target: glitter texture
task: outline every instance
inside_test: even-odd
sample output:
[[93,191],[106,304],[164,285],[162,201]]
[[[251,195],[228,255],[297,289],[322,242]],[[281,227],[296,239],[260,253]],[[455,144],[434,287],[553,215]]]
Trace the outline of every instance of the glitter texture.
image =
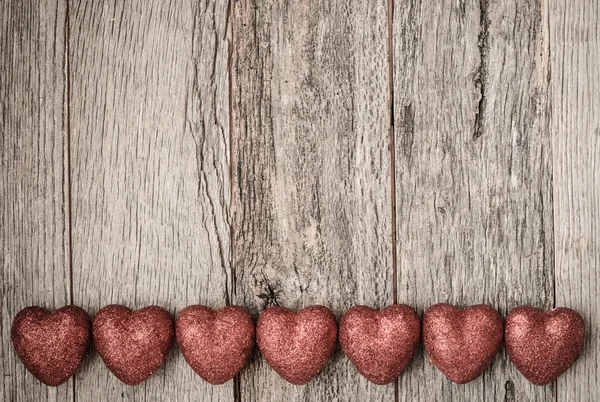
[[503,336],[503,325],[501,316],[495,309],[486,305],[478,305],[469,307],[463,310],[447,304],[436,304],[428,309],[424,314],[423,325],[424,343],[430,358],[430,363],[434,365],[452,381],[459,384],[470,382],[476,378],[491,364],[501,345]]
[[65,382],[76,372],[87,352],[91,338],[91,321],[86,312],[77,306],[67,306],[52,312],[39,307],[29,307],[20,311],[14,319],[11,331],[11,338],[17,354],[27,369],[38,379],[46,385],[57,386]]
[[522,306],[514,309],[510,312],[506,320],[505,342],[508,355],[517,368],[528,380],[537,385],[547,385],[557,378],[572,365],[579,355],[583,347],[585,327],[583,319],[576,311],[566,308],[557,308],[546,312],[529,306]]
[[369,380],[377,384],[386,384],[391,382],[401,374],[411,361],[420,340],[420,319],[411,307],[404,305],[393,305],[379,311],[365,306],[355,306],[348,310],[341,319],[340,326],[340,342],[343,349],[360,373]]
[[215,311],[207,307],[196,305],[187,307],[178,314],[176,330],[177,341],[186,360],[198,375],[211,384],[222,384],[233,378],[245,364],[252,351],[255,338],[255,327],[253,319],[247,311],[240,307],[231,306]]
[[283,378],[292,384],[301,385],[305,384],[315,377],[327,363],[334,349],[337,337],[337,324],[333,313],[327,308],[323,306],[312,306],[296,312],[280,307],[273,307],[264,311],[257,322],[257,342],[262,354],[270,366]]
[[124,306],[116,305],[111,305],[101,309],[93,320],[93,332],[96,349],[107,366],[119,380],[128,385],[136,385],[146,380],[160,368],[173,344],[174,336],[174,327],[172,318],[165,308],[154,306],[147,307],[134,312]]

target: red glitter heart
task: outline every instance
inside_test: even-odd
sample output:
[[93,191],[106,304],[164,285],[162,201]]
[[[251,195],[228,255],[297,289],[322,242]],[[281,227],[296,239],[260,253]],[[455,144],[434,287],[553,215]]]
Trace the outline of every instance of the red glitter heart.
[[341,319],[340,328],[340,342],[343,349],[360,373],[369,380],[377,384],[386,384],[391,382],[401,374],[411,361],[420,340],[420,322],[419,318],[413,309],[406,305],[397,304],[390,306],[379,311],[365,306],[355,306],[348,310]]
[[337,337],[337,324],[333,313],[327,308],[323,306],[312,306],[296,312],[280,307],[273,307],[264,311],[257,322],[257,342],[262,354],[270,366],[283,378],[292,384],[301,385],[305,384],[315,377],[327,363],[334,349]]
[[65,382],[76,372],[87,352],[91,338],[91,322],[87,312],[76,306],[67,306],[52,312],[39,307],[29,307],[20,311],[14,319],[11,331],[11,336],[14,347],[20,359],[28,370],[38,379],[46,385],[57,386]]
[[255,338],[255,327],[253,319],[247,311],[237,306],[229,306],[216,311],[204,306],[196,305],[187,307],[178,314],[176,330],[177,341],[186,360],[198,375],[211,384],[222,384],[233,378],[245,364],[252,351]]
[[566,308],[557,308],[546,312],[529,306],[521,306],[512,310],[507,317],[506,322],[505,342],[508,355],[517,368],[528,380],[537,385],[547,385],[557,378],[572,365],[581,352],[584,341],[585,325],[583,319],[576,311]]
[[425,347],[430,357],[430,362],[455,383],[462,384],[469,382],[475,379],[491,364],[501,345],[503,336],[503,325],[501,316],[495,309],[486,305],[478,305],[469,307],[463,310],[447,304],[438,304],[431,307],[425,312],[423,322],[423,330]]
[[155,306],[146,307],[135,312],[121,305],[111,305],[101,309],[96,316],[93,323],[93,333],[97,351],[107,366],[119,380],[129,385],[136,385],[146,380],[160,368],[173,344],[174,336],[174,327],[172,318],[167,310],[161,307]]

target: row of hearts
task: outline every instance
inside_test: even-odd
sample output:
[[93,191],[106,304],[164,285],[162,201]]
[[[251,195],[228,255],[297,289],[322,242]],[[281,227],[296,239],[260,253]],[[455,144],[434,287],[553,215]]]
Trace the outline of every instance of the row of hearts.
[[[280,307],[272,307],[262,313],[255,328],[254,321],[248,312],[241,307],[231,306],[216,310],[201,306],[188,306],[179,313],[175,330],[171,315],[163,307],[153,306],[134,311],[118,304],[101,308],[92,323],[87,313],[79,307],[68,306],[53,312],[37,307],[29,307],[16,314],[10,335],[18,356],[32,374],[47,385],[57,386],[67,381],[79,367],[88,349],[92,332],[97,351],[108,367],[122,382],[131,385],[140,384],[160,368],[173,344],[175,335],[186,360],[200,377],[212,384],[221,384],[233,378],[245,364],[252,351],[256,336],[259,348],[269,365],[282,377],[293,384],[302,385],[312,380],[327,363],[334,349],[338,334],[337,322],[332,312],[324,306],[311,306],[297,312]],[[453,382],[461,384],[474,380],[492,363],[504,338],[509,356],[520,372],[534,384],[544,385],[553,381],[577,359],[584,344],[584,321],[576,311],[566,308],[557,308],[546,312],[527,306],[517,307],[507,315],[505,328],[499,313],[488,305],[478,305],[462,309],[446,304],[437,304],[426,310],[423,319],[423,339],[431,361]],[[354,306],[344,314],[340,322],[339,339],[343,350],[364,377],[377,384],[386,384],[398,377],[409,364],[421,337],[421,322],[414,309],[406,305],[397,304],[378,310],[363,306]]]

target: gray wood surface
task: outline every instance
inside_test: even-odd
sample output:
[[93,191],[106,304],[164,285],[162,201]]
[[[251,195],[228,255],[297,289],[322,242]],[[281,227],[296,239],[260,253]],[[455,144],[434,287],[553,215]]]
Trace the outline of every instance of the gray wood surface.
[[[524,303],[547,309],[553,306],[553,247],[550,137],[547,111],[548,44],[544,37],[547,21],[541,3],[536,0],[516,2],[448,2],[394,2],[394,128],[395,132],[398,275],[398,300],[413,305],[421,312],[434,303],[443,302],[464,306],[483,303],[492,305],[504,315],[513,308]],[[456,386],[427,361],[426,353],[422,351],[399,383],[399,400],[481,401],[496,400],[553,400],[553,387],[534,387],[518,373],[503,351],[483,377],[463,386]]]
[[[106,304],[117,303],[137,308],[153,304],[161,305],[175,314],[187,305],[200,303],[214,307],[225,306],[230,296],[229,172],[228,47],[226,37],[227,4],[219,1],[149,1],[101,2],[84,0],[71,3],[71,46],[70,50],[72,165],[74,302],[93,314]],[[232,401],[233,385],[210,386],[195,374],[175,348],[164,367],[139,387],[125,386],[114,377],[95,353],[77,375],[77,400],[94,401],[100,390],[103,400],[161,401],[165,398],[180,401]]]
[[69,248],[68,237],[67,136],[65,113],[66,106],[65,37],[66,2],[57,0],[0,1],[0,257],[1,342],[0,389],[0,401],[72,401],[72,381],[58,388],[46,387],[31,375],[20,362],[12,346],[10,332],[13,317],[24,307],[36,305],[51,309],[63,307],[70,302]]
[[[381,401],[600,401],[600,309],[598,284],[600,203],[600,4],[594,0],[444,0],[437,2],[386,0],[319,0],[175,1],[9,0],[0,2],[0,260],[1,336],[0,400],[7,401],[193,401],[348,400]],[[242,305],[255,315],[275,304],[295,309],[314,304],[328,305],[338,317],[353,304],[385,307],[396,299],[422,312],[433,303],[448,302],[462,306],[481,303],[493,304],[504,315],[516,305],[573,307],[583,314],[588,327],[584,354],[558,382],[544,388],[529,384],[502,353],[480,379],[462,386],[452,384],[428,362],[422,347],[397,386],[374,386],[361,377],[339,348],[322,374],[303,388],[286,384],[257,353],[236,381],[211,387],[194,374],[176,347],[158,374],[138,387],[123,386],[93,352],[73,380],[57,388],[43,386],[19,362],[10,341],[10,325],[17,312],[30,304],[55,309],[73,302],[93,315],[104,306],[116,302],[135,308],[158,303],[176,315],[187,304]]]
[[[392,302],[392,282],[390,164],[388,125],[388,63],[386,2],[382,0],[293,2],[269,0],[234,2],[232,13],[233,42],[232,89],[233,243],[236,283],[236,303],[243,305],[256,315],[265,308],[275,304],[294,309],[314,304],[325,304],[339,317],[349,307],[358,303],[382,307]],[[341,351],[337,350],[332,361],[314,381],[303,387],[287,384],[257,356],[241,377],[240,401],[355,400],[388,401],[394,398],[394,385],[376,386],[363,379]]]
[[589,401],[600,400],[600,273],[600,141],[600,4],[596,1],[571,1],[551,0],[550,6],[551,81],[552,107],[551,131],[553,140],[553,173],[556,265],[556,305],[572,307],[581,313],[586,323],[586,339],[583,356],[557,381],[558,401]]

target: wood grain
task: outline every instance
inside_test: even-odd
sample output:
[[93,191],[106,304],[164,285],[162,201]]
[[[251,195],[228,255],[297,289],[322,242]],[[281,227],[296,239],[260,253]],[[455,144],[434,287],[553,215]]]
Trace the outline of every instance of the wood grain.
[[[419,313],[438,301],[464,306],[488,302],[504,315],[516,305],[565,306],[581,311],[588,326],[584,354],[553,386],[533,387],[516,370],[503,352],[481,378],[462,387],[453,384],[428,362],[422,348],[399,382],[397,400],[489,401],[587,401],[600,399],[600,333],[598,285],[600,206],[600,5],[589,0],[454,1],[427,2],[388,0],[231,1],[210,0],[101,2],[89,0],[0,1],[0,195],[1,401],[137,400],[141,401],[394,400],[394,386],[374,386],[361,377],[339,348],[324,372],[306,387],[285,384],[257,353],[236,381],[212,387],[195,375],[176,348],[158,373],[138,388],[122,385],[93,352],[73,380],[57,388],[42,386],[19,362],[10,342],[10,323],[19,310],[32,304],[54,309],[73,302],[93,314],[110,302],[137,308],[158,303],[175,314],[187,305],[199,303],[215,307],[238,303],[257,315],[273,304],[295,309],[323,303],[339,316],[354,304],[384,307],[394,300],[393,252],[397,253],[397,301],[415,306]],[[70,237],[73,255],[71,284]]]
[[600,263],[600,114],[600,4],[594,1],[567,1],[551,0],[550,4],[551,74],[551,95],[554,183],[554,200],[556,267],[556,305],[574,308],[582,315],[586,323],[586,340],[582,357],[557,381],[558,401],[585,401],[600,400],[600,301],[600,275],[598,269]]
[[[398,300],[413,305],[421,312],[434,303],[445,302],[462,306],[485,303],[494,306],[504,315],[514,306],[525,304],[546,308],[553,306],[553,245],[551,143],[548,131],[547,97],[548,53],[546,12],[539,0],[517,2],[449,1],[436,2],[395,1],[394,14],[394,128],[395,132],[398,277]],[[553,388],[533,386],[520,375],[502,351],[491,368],[475,381],[463,386],[453,384],[435,367],[426,362],[425,352],[419,353],[408,372],[399,379],[399,400],[487,401],[492,400],[553,400]]]
[[[232,73],[233,118],[232,135],[234,257],[236,282],[236,303],[244,305],[256,316],[265,308],[277,304],[294,310],[313,304],[325,304],[338,316],[353,304],[365,304],[380,308],[392,302],[392,291],[390,163],[388,125],[388,75],[387,10],[385,0],[353,1],[318,1],[294,2],[269,0],[234,2],[232,13],[233,45]],[[360,376],[339,349],[330,363],[318,377],[306,386],[298,387],[285,383],[258,355],[240,378],[240,401],[355,400],[388,401],[394,398],[394,386],[374,386]]]
[[[175,314],[187,305],[201,303],[215,308],[224,306],[231,297],[229,211],[230,204],[228,79],[227,70],[228,48],[226,37],[227,3],[219,1],[157,1],[102,2],[83,0],[71,4],[71,89],[72,130],[74,301],[92,313],[108,304],[117,303],[137,308],[157,303]],[[77,376],[77,399],[83,401],[95,400],[100,389],[104,400],[158,401],[167,399],[181,401],[232,401],[234,385],[210,386],[194,374],[178,351],[174,350],[163,368],[141,386],[128,387],[118,381],[95,354]]]
[[64,1],[55,0],[33,1],[9,1],[0,2],[0,215],[0,265],[1,332],[0,399],[4,401],[72,401],[72,380],[57,388],[46,387],[31,375],[20,362],[12,346],[10,335],[12,319],[23,307],[35,305],[54,310],[70,303],[68,221],[67,158],[67,136],[65,115],[66,95],[65,62],[65,37],[66,5]]

